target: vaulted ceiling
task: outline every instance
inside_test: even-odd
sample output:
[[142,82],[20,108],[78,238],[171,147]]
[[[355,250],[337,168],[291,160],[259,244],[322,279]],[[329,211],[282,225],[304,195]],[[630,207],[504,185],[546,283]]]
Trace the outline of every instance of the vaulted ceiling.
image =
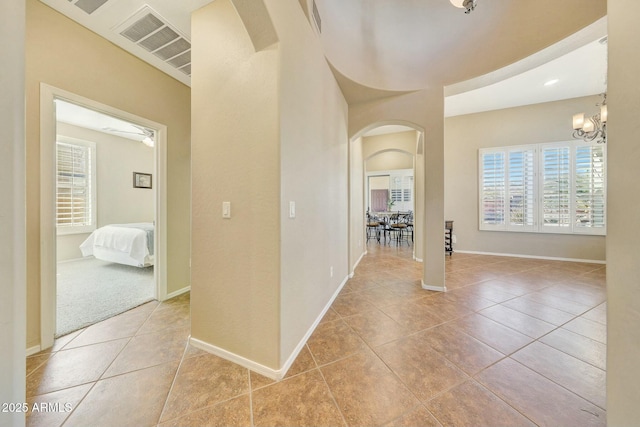
[[[320,38],[329,64],[349,103],[357,103],[410,91],[449,85],[483,75],[521,60],[567,37],[606,15],[606,0],[479,0],[476,10],[469,14],[452,6],[449,0],[314,0],[298,0],[310,23]],[[204,0],[40,0],[50,6],[186,84],[190,84],[190,16],[193,11],[211,2]],[[321,22],[321,32],[313,19],[314,5]],[[556,59],[547,56],[544,62]]]

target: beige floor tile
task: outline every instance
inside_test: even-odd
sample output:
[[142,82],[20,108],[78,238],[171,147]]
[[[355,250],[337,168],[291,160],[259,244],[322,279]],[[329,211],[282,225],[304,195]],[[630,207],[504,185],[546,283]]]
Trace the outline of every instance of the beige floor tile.
[[344,318],[344,320],[365,342],[371,346],[377,346],[404,336],[409,335],[409,330],[399,324],[381,311],[376,309],[357,315]]
[[501,305],[497,305],[478,312],[480,314],[532,338],[538,338],[554,330],[556,326],[520,312]]
[[275,383],[276,381],[272,379],[260,374],[253,371],[250,371],[251,390],[255,390],[264,387],[271,384]]
[[321,366],[352,354],[365,350],[367,347],[360,337],[341,319],[338,320],[319,324],[314,332],[309,339],[307,344],[316,362]]
[[180,329],[160,333],[140,335],[132,338],[104,374],[103,378],[109,377],[136,370],[174,361],[178,361],[183,357],[189,333],[189,329]]
[[90,426],[94,427],[133,426],[152,426],[158,423],[159,418],[177,369],[178,361],[157,366],[98,381],[75,411],[71,414],[65,423],[67,427],[83,427]]
[[66,388],[97,381],[127,343],[129,339],[124,339],[56,352],[44,363],[36,369],[32,373],[27,379],[26,385],[27,397],[48,393]]
[[290,378],[255,391],[252,398],[253,403],[254,421],[254,426],[340,426],[345,425],[342,417],[320,372],[316,369]]
[[504,355],[469,335],[450,325],[444,325],[418,333],[414,336],[422,340],[468,374],[472,375],[503,358]]
[[187,426],[210,427],[242,427],[251,425],[251,418],[249,396],[245,395],[191,413],[185,416],[159,424],[158,427],[183,427]]
[[408,302],[384,307],[380,310],[409,331],[415,332],[436,326],[437,325],[444,323],[444,320],[437,315],[430,307],[412,302]]
[[417,334],[376,348],[375,351],[384,362],[413,393],[421,402],[426,402],[434,396],[447,390],[469,378],[465,373],[427,344],[423,334]]
[[604,371],[569,355],[539,342],[535,342],[512,355],[511,357],[531,369],[560,385],[570,390],[603,409],[606,407],[606,375]]
[[590,308],[594,307],[606,301],[606,290],[603,288],[597,288],[589,286],[584,286],[573,284],[561,284],[549,287],[548,287],[540,291],[540,293],[552,295],[574,302],[588,306]]
[[598,322],[587,319],[582,316],[562,326],[563,328],[605,344],[607,340],[607,333],[606,326]]
[[608,304],[604,303],[587,312],[582,315],[583,318],[597,322],[606,326],[607,322],[607,305]]
[[400,417],[384,425],[384,427],[443,427],[424,406],[421,405],[416,408],[411,410]]
[[464,427],[468,426],[507,427],[523,426],[532,427],[536,425],[530,421],[488,390],[473,380],[470,380],[452,389],[432,400],[426,405],[430,412],[445,426],[457,426]]
[[127,312],[122,314],[92,325],[86,328],[74,339],[64,346],[64,350],[118,339],[133,337],[139,329],[149,317],[150,313],[140,312],[131,313]]
[[319,323],[323,323],[328,322],[342,318],[341,317],[341,316],[331,308],[329,308]]
[[464,305],[473,311],[479,311],[486,308],[490,307],[496,304],[496,302],[488,300],[478,296],[472,292],[463,290],[465,289],[455,289],[451,291],[448,291],[442,294],[441,298],[448,301],[459,303]]
[[394,285],[391,285],[387,287],[380,287],[363,290],[360,294],[366,298],[371,304],[378,308],[394,304],[400,303],[406,300],[406,298],[391,291],[392,290],[388,289]]
[[287,378],[316,368],[317,366],[315,361],[307,345],[305,345],[299,353],[294,362],[289,369],[285,376]]
[[559,326],[573,319],[575,316],[571,314],[525,298],[516,298],[502,303],[502,305],[554,325]]
[[52,353],[46,353],[37,355],[27,357],[26,362],[26,375],[28,376],[49,359],[52,355]]
[[539,374],[510,359],[505,359],[482,372],[477,378],[480,382],[524,415],[540,426],[560,426],[569,427],[606,426],[605,412],[601,409]]
[[194,357],[182,361],[161,417],[161,423],[173,419],[249,392],[249,373],[247,369],[212,354],[208,354]]
[[349,426],[373,426],[382,425],[402,415],[420,403],[413,395],[384,364],[379,358],[371,352],[358,354],[353,356],[320,368],[333,395]]
[[435,314],[446,322],[463,317],[474,312],[468,306],[458,302],[448,300],[444,298],[444,294],[420,299],[415,301],[416,303],[427,307]]
[[[27,399],[29,410],[26,416],[26,427],[54,427],[61,426],[71,413],[94,385],[92,382],[81,386],[73,387],[42,395],[31,397]],[[57,410],[50,410],[50,405],[54,405]]]
[[564,299],[549,293],[537,292],[525,295],[524,298],[561,310],[574,315],[580,315],[591,309],[592,307],[570,300]]
[[473,314],[457,320],[451,324],[452,325],[489,346],[504,354],[510,354],[532,342],[533,338],[527,336],[505,326],[479,314]]
[[365,296],[360,292],[352,292],[344,294],[342,292],[335,300],[332,305],[331,308],[341,316],[349,316],[361,313],[366,311],[376,309]]
[[158,332],[173,329],[180,329],[190,327],[190,309],[189,304],[176,304],[165,307],[158,307],[147,319],[137,332],[139,334]]
[[591,364],[598,368],[606,370],[606,345],[602,343],[572,332],[562,328],[560,328],[541,338],[540,341],[548,345],[586,362]]

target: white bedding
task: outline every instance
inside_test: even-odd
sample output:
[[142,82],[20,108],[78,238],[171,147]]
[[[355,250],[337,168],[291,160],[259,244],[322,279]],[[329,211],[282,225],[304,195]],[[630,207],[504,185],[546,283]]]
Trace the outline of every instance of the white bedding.
[[140,267],[145,267],[153,265],[153,223],[133,223],[131,224],[116,224],[105,226],[95,230],[91,234],[79,247],[84,257],[93,255],[93,256],[102,260]]

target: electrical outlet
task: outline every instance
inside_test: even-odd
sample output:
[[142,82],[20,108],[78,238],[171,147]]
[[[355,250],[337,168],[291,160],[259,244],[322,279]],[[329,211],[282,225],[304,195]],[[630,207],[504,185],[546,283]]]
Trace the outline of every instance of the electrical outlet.
[[452,237],[452,242],[453,244],[457,243],[457,238],[455,234],[453,234]]
[[330,277],[333,277],[333,266],[331,266],[330,269]]

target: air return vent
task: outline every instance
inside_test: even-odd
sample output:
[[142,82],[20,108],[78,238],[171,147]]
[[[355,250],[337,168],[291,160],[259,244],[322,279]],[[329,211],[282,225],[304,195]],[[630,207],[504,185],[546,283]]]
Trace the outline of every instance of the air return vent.
[[156,12],[146,4],[142,9],[121,24],[114,28],[115,31],[133,43],[152,53],[157,57],[171,66],[188,75],[191,73],[191,58],[190,53],[191,45],[188,39],[179,32],[176,28],[171,25]]
[[[88,14],[91,14],[108,1],[109,0],[78,0],[73,4]],[[72,2],[75,0],[70,0],[68,1]]]

